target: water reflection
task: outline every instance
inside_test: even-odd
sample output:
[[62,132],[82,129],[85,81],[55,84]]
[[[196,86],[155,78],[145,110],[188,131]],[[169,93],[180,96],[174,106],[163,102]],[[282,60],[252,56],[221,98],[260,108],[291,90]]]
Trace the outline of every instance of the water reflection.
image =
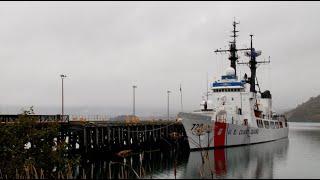
[[148,151],[144,152],[136,152],[125,158],[109,154],[98,158],[100,159],[87,159],[83,158],[79,166],[75,168],[75,177],[98,178],[102,178],[107,179],[112,178],[146,178],[150,179],[159,178],[177,179],[182,178],[214,178],[309,178],[320,178],[320,172],[318,168],[320,165],[320,157],[318,150],[320,147],[320,124],[296,123],[290,124],[289,138],[276,141],[246,146],[243,146],[190,152],[185,148],[179,148],[164,152],[159,150]]
[[117,178],[121,179],[134,178],[160,178],[158,172],[162,176],[164,174],[170,178],[177,178],[177,170],[186,165],[188,160],[189,152],[187,151],[182,154],[182,149],[174,149],[165,152],[158,150],[154,150],[134,153],[129,156],[125,158],[115,156],[111,156],[101,157],[101,159],[83,159],[79,166],[75,167],[74,171],[75,171],[74,177],[96,179],[112,179]]
[[101,157],[101,159],[82,160],[81,164],[74,169],[75,177],[96,178],[110,179],[117,178],[167,178],[171,179],[180,178],[273,178],[273,174],[274,158],[285,158],[289,144],[287,139],[283,139],[281,140],[267,143],[245,146],[199,151],[189,152],[184,149],[173,149],[170,151],[164,152],[159,150],[149,151],[131,154],[131,156],[124,158],[114,156],[108,160]]
[[187,173],[185,177],[204,178],[273,178],[273,169],[275,158],[286,158],[289,143],[288,139],[282,139],[282,140],[265,143],[246,146],[233,147],[199,152],[191,152],[189,157],[188,164],[186,171]]

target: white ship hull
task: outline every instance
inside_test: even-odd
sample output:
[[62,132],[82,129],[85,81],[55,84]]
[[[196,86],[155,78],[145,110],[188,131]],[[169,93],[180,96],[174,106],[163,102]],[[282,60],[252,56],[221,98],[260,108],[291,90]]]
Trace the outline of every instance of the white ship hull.
[[272,141],[288,137],[288,127],[282,126],[284,127],[264,128],[253,127],[228,123],[223,123],[212,121],[210,117],[206,116],[189,113],[180,113],[179,116],[182,120],[182,122],[187,134],[190,149],[198,149],[218,147],[223,147],[252,144],[265,142]]

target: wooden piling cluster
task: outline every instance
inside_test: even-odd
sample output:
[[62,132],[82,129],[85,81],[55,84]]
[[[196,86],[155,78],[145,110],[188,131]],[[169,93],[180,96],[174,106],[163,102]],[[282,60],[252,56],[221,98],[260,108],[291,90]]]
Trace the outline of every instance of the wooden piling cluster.
[[61,123],[58,139],[66,139],[68,150],[76,152],[84,153],[107,152],[118,152],[124,150],[137,150],[144,149],[167,148],[178,145],[179,144],[186,143],[186,134],[183,126],[180,122],[159,120],[157,121],[141,121],[138,123],[131,123],[112,121],[101,121],[89,122],[71,121],[68,123]]

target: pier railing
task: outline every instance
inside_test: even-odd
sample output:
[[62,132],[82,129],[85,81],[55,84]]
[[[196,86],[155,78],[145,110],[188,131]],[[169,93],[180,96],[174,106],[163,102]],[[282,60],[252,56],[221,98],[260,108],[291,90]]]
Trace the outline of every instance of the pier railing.
[[70,121],[110,121],[110,116],[106,115],[70,115]]
[[1,114],[0,117],[0,123],[12,123],[16,122],[19,118],[21,116],[28,116],[36,120],[41,123],[46,122],[67,122],[69,121],[69,117],[68,115],[64,115],[64,116],[58,114],[56,115],[32,115],[34,114],[28,115],[21,115],[17,114],[15,115]]

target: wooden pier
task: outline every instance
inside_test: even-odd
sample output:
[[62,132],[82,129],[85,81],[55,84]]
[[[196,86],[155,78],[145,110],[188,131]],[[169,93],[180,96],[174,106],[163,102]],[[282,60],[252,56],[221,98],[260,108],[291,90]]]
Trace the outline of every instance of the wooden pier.
[[68,148],[71,151],[79,151],[83,153],[102,152],[107,152],[111,151],[116,152],[123,150],[135,150],[144,149],[165,148],[169,148],[178,144],[184,143],[186,135],[185,131],[181,123],[174,121],[142,121],[138,123],[114,122],[103,121],[97,122],[76,122],[62,123],[59,138],[67,140]]
[[[85,121],[87,120],[69,121],[69,116],[65,116],[63,121],[59,121],[59,130],[57,138],[58,141],[65,141],[69,152],[78,153],[84,153],[117,152],[122,152],[120,151],[128,152],[138,150],[163,149],[168,149],[175,146],[182,146],[186,145],[186,133],[182,124],[182,123],[175,120],[148,120],[136,122],[116,121]],[[61,117],[58,115],[32,115],[39,120],[39,124],[46,124],[55,121]],[[0,123],[14,123],[15,119],[18,118],[18,115],[0,115]]]

